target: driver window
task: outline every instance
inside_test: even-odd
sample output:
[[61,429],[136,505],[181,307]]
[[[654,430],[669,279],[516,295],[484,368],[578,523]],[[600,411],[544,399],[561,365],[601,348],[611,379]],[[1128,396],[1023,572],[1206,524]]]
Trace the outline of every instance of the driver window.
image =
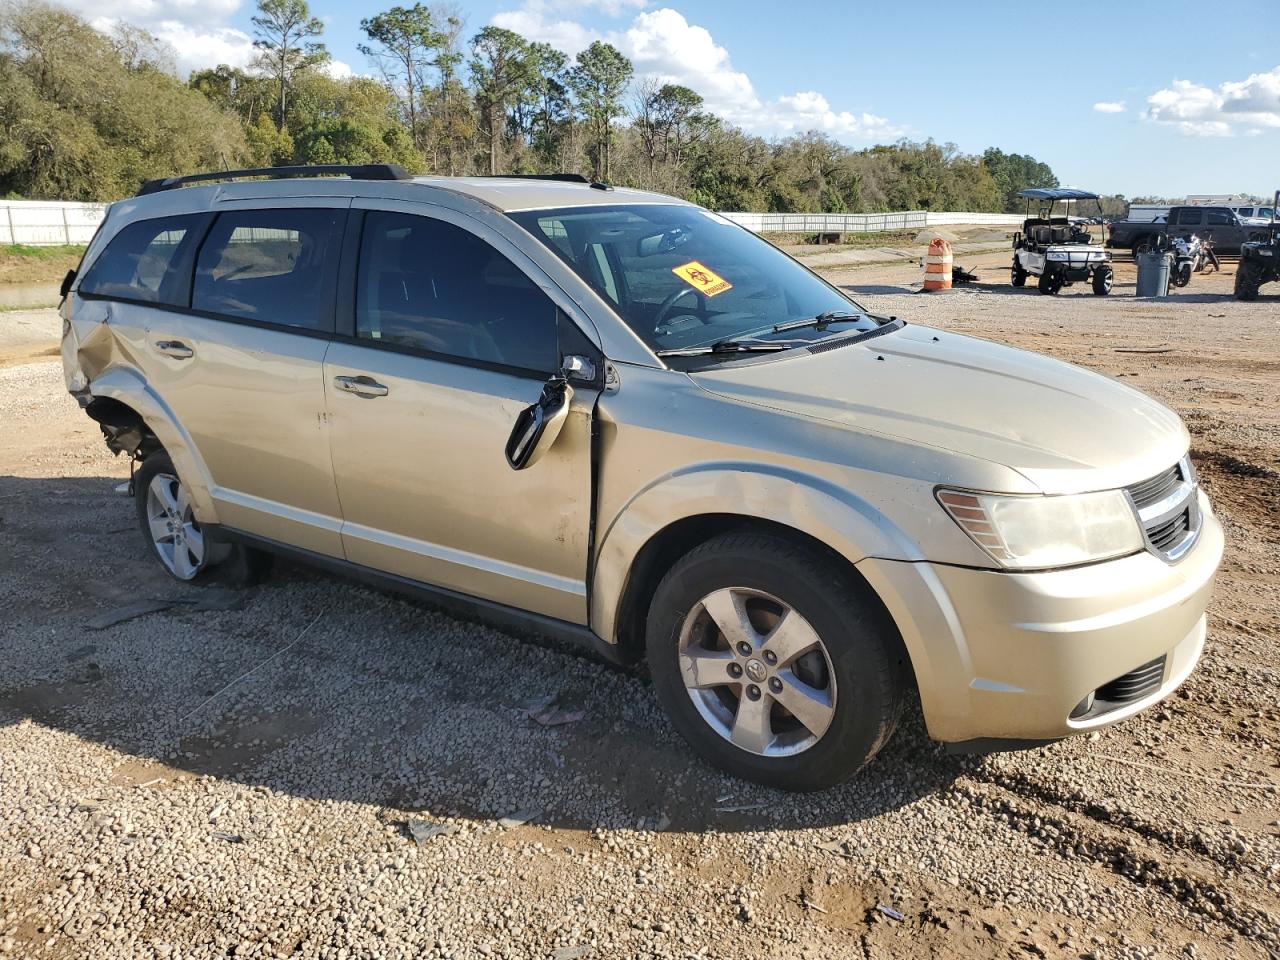
[[1206,215],[1206,221],[1207,225],[1228,225],[1232,223],[1231,217],[1225,211],[1209,210]]
[[498,364],[545,375],[557,368],[557,307],[527,275],[480,237],[452,224],[427,217],[374,210],[366,215],[357,270],[356,309],[356,337],[461,359]]

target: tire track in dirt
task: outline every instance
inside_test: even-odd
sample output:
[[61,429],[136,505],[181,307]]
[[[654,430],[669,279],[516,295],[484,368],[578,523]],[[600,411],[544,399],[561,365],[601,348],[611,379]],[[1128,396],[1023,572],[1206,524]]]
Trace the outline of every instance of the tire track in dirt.
[[[1187,846],[1181,839],[1166,845],[1159,829],[1151,830],[1151,841],[1174,853],[1172,857],[1142,850],[1123,834],[1127,831],[1148,842],[1140,823],[1137,830],[1071,810],[1051,800],[1035,797],[1046,806],[1037,808],[1027,804],[1023,794],[1000,783],[971,776],[952,785],[952,793],[1009,829],[1022,834],[1065,860],[1094,864],[1137,886],[1166,896],[1207,921],[1221,924],[1239,935],[1264,943],[1264,948],[1275,956],[1280,938],[1280,921],[1265,910],[1246,905],[1238,894],[1219,880],[1203,874],[1201,864],[1177,863],[1178,859],[1186,860]],[[1212,866],[1224,869],[1211,851]],[[1044,791],[1045,797],[1053,796],[1052,791]]]

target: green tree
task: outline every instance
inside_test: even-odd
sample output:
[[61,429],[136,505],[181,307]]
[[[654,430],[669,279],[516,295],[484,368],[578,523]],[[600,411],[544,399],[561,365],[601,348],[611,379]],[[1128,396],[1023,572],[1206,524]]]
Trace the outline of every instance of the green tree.
[[415,144],[419,144],[423,133],[419,118],[421,96],[426,84],[426,71],[432,65],[433,55],[443,46],[444,36],[435,29],[430,10],[419,2],[411,8],[396,6],[387,11],[361,21],[361,29],[375,46],[360,44],[359,49],[377,65],[389,84],[400,96],[403,113],[407,119],[410,138]]
[[488,142],[488,174],[498,174],[502,139],[505,128],[506,109],[518,94],[528,88],[532,75],[528,42],[513,31],[487,25],[472,40],[471,76],[475,89],[475,99],[481,114],[483,130]]
[[624,114],[622,99],[633,74],[633,67],[630,61],[614,47],[601,41],[595,41],[578,55],[574,67],[569,71],[568,83],[590,127],[592,140],[591,154],[595,178],[607,181],[611,174],[613,138],[613,121]]
[[272,78],[277,90],[277,125],[280,130],[286,129],[289,90],[299,72],[326,62],[330,57],[323,44],[316,39],[323,34],[323,23],[311,14],[306,0],[258,0],[257,13],[251,19],[255,29],[254,45],[260,52],[257,63]]
[[1036,187],[1059,187],[1059,180],[1048,165],[1028,155],[1007,154],[992,146],[983,153],[981,162],[994,181],[1001,197],[1002,207],[1006,212],[1019,212],[1023,207],[1023,201],[1016,196],[1019,191]]
[[570,107],[566,71],[569,62],[563,53],[546,43],[537,42],[529,46],[532,85],[530,93],[535,105],[532,121],[532,136],[535,152],[544,168],[556,166],[563,127],[570,121]]
[[172,54],[152,39],[140,41],[138,33],[122,45],[119,34],[107,37],[65,9],[27,0],[0,7],[0,193],[37,198],[106,201],[133,194],[143,179],[220,168],[243,161],[249,152],[239,123],[164,69]]

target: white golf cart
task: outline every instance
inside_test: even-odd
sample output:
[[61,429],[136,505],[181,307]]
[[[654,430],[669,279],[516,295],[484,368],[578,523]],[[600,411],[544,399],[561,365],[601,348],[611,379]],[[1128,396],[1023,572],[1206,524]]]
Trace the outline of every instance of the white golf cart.
[[[1011,280],[1014,287],[1024,287],[1028,276],[1038,277],[1037,286],[1041,293],[1054,294],[1076,282],[1090,281],[1095,295],[1109,295],[1115,280],[1109,253],[1102,247],[1101,229],[1096,239],[1089,229],[1103,224],[1102,210],[1097,194],[1068,188],[1030,188],[1017,194],[1027,200],[1027,211],[1022,230],[1014,235]],[[1093,200],[1098,208],[1098,216],[1086,218],[1071,215],[1071,204],[1085,200]],[[1032,216],[1032,203],[1038,204],[1038,216]],[[1058,203],[1063,203],[1061,215],[1054,215]]]

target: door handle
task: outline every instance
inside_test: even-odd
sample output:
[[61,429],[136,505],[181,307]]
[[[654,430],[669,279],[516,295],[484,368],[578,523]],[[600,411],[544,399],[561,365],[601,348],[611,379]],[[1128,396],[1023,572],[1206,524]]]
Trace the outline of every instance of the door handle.
[[156,342],[155,346],[158,351],[164,355],[178,359],[184,359],[191,358],[194,354],[194,350],[179,340],[162,340]]
[[367,376],[335,376],[334,385],[341,391],[351,393],[364,398],[373,398],[387,396],[389,392],[389,388]]

